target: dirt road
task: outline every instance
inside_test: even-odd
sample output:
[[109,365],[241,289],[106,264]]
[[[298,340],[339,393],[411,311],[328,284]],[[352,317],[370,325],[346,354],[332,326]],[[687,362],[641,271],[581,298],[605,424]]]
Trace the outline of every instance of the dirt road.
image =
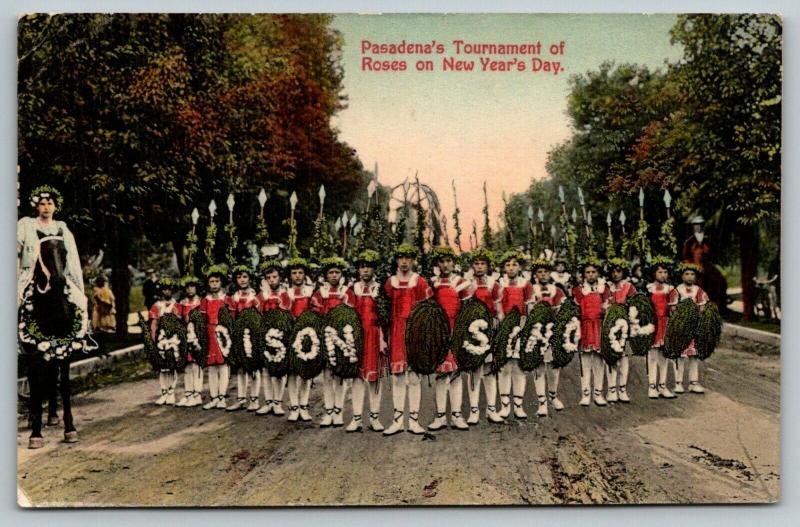
[[[634,402],[603,407],[580,408],[577,360],[564,371],[560,391],[567,408],[544,419],[535,417],[530,393],[526,400],[529,419],[498,425],[482,424],[465,432],[447,430],[421,437],[406,433],[387,438],[373,432],[347,434],[341,429],[326,429],[253,414],[153,406],[158,382],[144,379],[78,395],[75,412],[81,441],[72,445],[59,443],[61,429],[47,428],[45,449],[27,451],[28,429],[18,431],[18,481],[21,499],[38,506],[115,506],[312,505],[650,503],[774,502],[780,498],[779,397],[780,359],[720,349],[703,367],[702,379],[708,391],[705,395],[683,395],[672,401],[647,399],[644,361],[634,357],[629,391]],[[433,389],[424,385],[421,422],[429,423],[433,413]],[[319,386],[315,386],[311,401],[317,420],[322,412]],[[384,389],[382,422],[391,420],[390,396]],[[345,423],[350,419],[347,401]]]

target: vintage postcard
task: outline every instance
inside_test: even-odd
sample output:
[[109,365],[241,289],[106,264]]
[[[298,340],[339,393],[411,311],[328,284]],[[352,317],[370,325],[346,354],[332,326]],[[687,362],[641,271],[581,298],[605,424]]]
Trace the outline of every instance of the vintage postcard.
[[71,14],[21,14],[18,23],[18,408],[17,465],[18,504],[23,507],[130,507],[652,504],[771,503],[780,500],[781,179],[782,18],[768,14]]

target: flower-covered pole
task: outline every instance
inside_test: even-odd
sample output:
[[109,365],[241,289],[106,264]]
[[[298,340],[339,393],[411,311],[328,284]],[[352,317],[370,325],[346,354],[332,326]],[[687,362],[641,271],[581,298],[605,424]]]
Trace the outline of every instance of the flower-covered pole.
[[264,188],[261,188],[257,198],[260,208],[258,219],[256,225],[255,239],[257,247],[262,247],[268,243],[268,234],[266,222],[264,216],[264,210],[268,197]]
[[319,218],[322,218],[324,213],[324,204],[326,196],[326,192],[325,189],[324,184],[322,184],[318,193],[320,203],[320,207],[318,215]]
[[625,226],[627,219],[624,210],[621,210],[618,218],[621,224],[622,236],[621,252],[620,257],[630,259],[630,254],[629,250],[630,246],[630,241],[626,234],[626,230]]
[[297,248],[297,232],[295,218],[295,210],[298,200],[295,190],[293,191],[290,197],[290,231],[288,247],[291,259],[299,256],[299,252]]
[[443,214],[440,219],[440,220],[442,227],[443,234],[444,240],[444,245],[448,246],[450,245],[447,222],[447,217]]
[[192,212],[191,216],[192,222],[192,228],[187,237],[187,244],[186,263],[185,265],[187,274],[194,274],[194,255],[197,249],[197,240],[196,229],[199,218],[199,210],[195,207]]
[[503,212],[505,223],[506,228],[505,239],[506,243],[509,248],[513,246],[513,232],[511,218],[510,218],[508,202],[507,197],[504,190],[502,193],[502,199],[504,206]]
[[473,250],[477,247],[478,243],[477,227],[476,220],[473,219],[472,226],[472,232],[470,240],[471,250]]
[[226,202],[229,212],[229,223],[224,227],[228,238],[228,242],[226,250],[226,257],[228,264],[232,267],[236,265],[235,256],[235,251],[238,245],[238,240],[236,236],[236,232],[235,225],[233,221],[233,212],[235,204],[235,199],[233,193],[230,193]]
[[206,234],[204,253],[206,260],[206,266],[214,265],[215,261],[214,254],[214,249],[216,242],[216,234],[217,230],[214,218],[217,210],[217,206],[214,200],[212,199],[208,207],[210,216]]
[[668,190],[665,190],[663,199],[666,209],[667,220],[661,225],[661,243],[663,254],[673,257],[677,254],[678,249],[677,244],[677,240],[674,233],[674,227],[675,219],[671,213],[671,205],[672,199]]
[[616,251],[613,237],[612,228],[613,220],[611,210],[609,210],[606,217],[607,229],[607,236],[605,245],[606,257],[609,258],[614,258],[616,255]]
[[488,201],[488,197],[487,190],[486,181],[483,182],[484,206],[483,210],[484,222],[482,234],[482,241],[485,248],[490,249],[492,248],[492,236],[490,224],[490,219]]
[[454,206],[454,211],[453,216],[454,223],[455,237],[454,241],[460,252],[462,251],[461,240],[461,236],[462,232],[460,222],[460,211],[458,207],[456,189],[454,180],[451,180],[452,190],[453,188]]
[[528,231],[528,251],[533,258],[535,248],[535,230],[533,226],[533,220],[534,214],[533,205],[530,203],[527,209]]

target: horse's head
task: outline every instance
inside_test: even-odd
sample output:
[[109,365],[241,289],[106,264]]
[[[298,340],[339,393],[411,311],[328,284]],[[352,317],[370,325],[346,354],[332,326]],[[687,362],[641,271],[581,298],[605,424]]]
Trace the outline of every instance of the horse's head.
[[40,246],[40,253],[34,274],[35,285],[41,294],[50,290],[57,294],[62,294],[65,286],[66,249],[64,247],[63,243],[54,239],[52,240],[43,240]]

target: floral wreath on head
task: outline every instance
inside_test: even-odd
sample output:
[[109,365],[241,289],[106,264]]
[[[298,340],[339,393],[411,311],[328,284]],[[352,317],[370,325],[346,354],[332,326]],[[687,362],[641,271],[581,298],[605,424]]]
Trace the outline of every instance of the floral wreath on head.
[[470,263],[473,263],[478,260],[482,260],[486,262],[491,267],[494,263],[494,254],[490,249],[486,248],[480,248],[471,253],[470,258]]
[[193,275],[186,275],[181,278],[179,282],[180,286],[184,288],[190,285],[193,285],[197,287],[201,286],[201,281],[197,276]]
[[417,250],[412,246],[408,244],[402,244],[395,248],[393,253],[393,257],[396,261],[396,259],[402,257],[408,257],[416,259],[418,255]]
[[336,256],[328,257],[321,260],[320,265],[322,272],[325,273],[332,269],[338,269],[343,272],[347,271],[348,266],[347,262],[343,258]]
[[58,208],[62,201],[61,193],[55,188],[49,185],[41,185],[33,190],[30,195],[30,202],[33,207],[37,207],[41,199],[51,199],[54,203],[55,207]]
[[590,256],[580,261],[579,268],[583,273],[587,267],[592,266],[599,270],[603,269],[602,261],[598,258],[594,256]]
[[356,266],[360,266],[365,265],[375,268],[381,259],[380,255],[376,250],[366,249],[359,254],[355,262]]
[[531,267],[530,265],[531,270],[535,272],[540,269],[544,269],[548,271],[552,270],[553,266],[549,260],[541,258],[537,258],[531,262]]
[[651,275],[656,271],[658,267],[662,267],[669,271],[674,267],[674,260],[666,256],[661,255],[657,255],[650,260],[648,268]]
[[525,256],[522,252],[515,250],[511,249],[504,252],[500,257],[498,261],[500,267],[504,267],[505,263],[513,259],[517,261],[521,266],[525,264]]
[[159,290],[166,288],[172,289],[176,289],[177,284],[176,280],[170,277],[163,277],[159,279],[157,286]]
[[692,271],[698,274],[702,274],[703,270],[702,266],[691,262],[683,262],[678,265],[677,269],[681,274],[686,271]]
[[270,259],[260,263],[259,268],[260,273],[263,275],[268,272],[276,271],[280,274],[283,268],[280,261],[274,259]]
[[455,261],[457,257],[454,251],[451,247],[447,246],[439,246],[434,249],[431,254],[433,263],[435,263],[444,258],[450,258]]
[[295,269],[302,268],[307,274],[310,269],[308,261],[304,258],[300,257],[295,257],[288,260],[285,267],[289,272]]
[[629,270],[627,261],[623,258],[619,257],[608,259],[606,263],[606,269],[609,273],[613,270],[618,269],[623,271],[627,275]]
[[205,269],[204,273],[206,280],[212,277],[216,276],[223,280],[227,279],[227,266],[223,264],[212,264]]
[[252,270],[249,266],[242,264],[234,266],[231,270],[231,277],[235,277],[240,274],[247,274],[249,278],[252,274]]

